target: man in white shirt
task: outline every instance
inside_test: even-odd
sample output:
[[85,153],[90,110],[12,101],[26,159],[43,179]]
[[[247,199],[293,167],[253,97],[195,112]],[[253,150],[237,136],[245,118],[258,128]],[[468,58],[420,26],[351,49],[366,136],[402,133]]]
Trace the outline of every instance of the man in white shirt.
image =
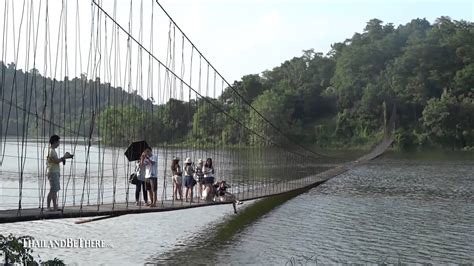
[[156,207],[157,197],[157,186],[158,160],[157,156],[153,155],[152,152],[151,148],[146,148],[141,157],[142,163],[145,167],[145,182],[150,185],[149,193],[149,197],[151,201],[150,207]]

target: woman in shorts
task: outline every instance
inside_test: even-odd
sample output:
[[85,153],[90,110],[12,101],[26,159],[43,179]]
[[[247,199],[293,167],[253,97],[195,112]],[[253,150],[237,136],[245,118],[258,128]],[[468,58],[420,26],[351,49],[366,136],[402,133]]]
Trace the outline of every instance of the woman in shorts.
[[[179,164],[180,158],[178,157],[174,157],[172,162],[171,169],[173,176],[173,199],[176,200],[181,200],[182,202],[182,172],[181,168]],[[178,199],[178,195],[179,193],[179,197]]]

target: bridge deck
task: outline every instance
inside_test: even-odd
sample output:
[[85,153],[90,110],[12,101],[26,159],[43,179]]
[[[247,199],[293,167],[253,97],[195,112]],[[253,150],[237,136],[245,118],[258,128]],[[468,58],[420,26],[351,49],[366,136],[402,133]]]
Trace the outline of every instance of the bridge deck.
[[[0,212],[0,223],[4,223],[48,219],[72,218],[79,217],[108,216],[116,216],[128,214],[170,211],[191,208],[215,205],[218,204],[228,204],[231,202],[209,202],[199,201],[192,203],[168,200],[158,202],[158,207],[135,206],[135,204],[123,202],[112,204],[91,205],[83,206],[66,206],[60,211],[51,212],[45,209],[37,208],[2,210]],[[343,173],[356,166],[371,160],[379,156],[388,148],[393,139],[386,139],[369,153],[355,161],[344,164],[315,175],[306,177],[302,179],[293,180],[282,183],[277,183],[261,187],[246,191],[242,191],[235,194],[239,200],[244,201],[277,195],[298,190],[305,190],[317,186],[333,177]]]
[[[107,216],[111,215],[116,216],[127,214],[157,212],[170,211],[191,208],[216,205],[217,204],[228,204],[232,202],[208,202],[196,199],[193,203],[169,200],[159,201],[156,207],[136,206],[134,202],[126,202],[103,204],[100,205],[66,206],[60,211],[49,211],[46,209],[36,208],[32,208],[4,210],[0,211],[0,223],[4,223],[35,220],[48,219],[73,218],[80,217]],[[326,181],[333,176],[340,174],[348,170],[347,166],[340,166],[316,175],[304,178],[276,184],[269,185],[246,191],[242,191],[235,194],[239,200],[246,201],[276,195],[286,193],[291,191],[307,189],[318,185]]]

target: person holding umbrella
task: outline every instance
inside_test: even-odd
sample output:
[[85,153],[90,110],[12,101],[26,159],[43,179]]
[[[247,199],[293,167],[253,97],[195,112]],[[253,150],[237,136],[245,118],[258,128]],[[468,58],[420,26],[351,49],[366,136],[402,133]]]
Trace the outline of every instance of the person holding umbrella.
[[145,167],[145,183],[149,184],[150,186],[149,193],[149,197],[151,201],[150,207],[156,207],[157,197],[157,175],[158,171],[157,167],[158,161],[158,157],[152,154],[152,149],[148,146],[142,154],[141,159],[139,163]]

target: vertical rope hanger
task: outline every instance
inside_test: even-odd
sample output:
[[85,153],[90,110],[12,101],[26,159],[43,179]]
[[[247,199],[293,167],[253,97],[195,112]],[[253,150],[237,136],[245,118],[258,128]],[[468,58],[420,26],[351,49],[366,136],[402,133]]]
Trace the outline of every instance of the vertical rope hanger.
[[[184,36],[181,36],[181,60],[180,65],[181,69],[180,69],[179,92],[179,100],[182,102],[178,102],[185,108],[184,113],[185,115],[183,119],[185,124],[183,126],[184,130],[188,130],[188,126],[189,126],[188,122],[190,119],[191,113],[190,98],[185,99],[183,89],[184,84],[183,83],[186,67],[185,69],[184,55],[185,43]],[[180,141],[179,139],[181,152],[183,154],[182,159],[183,157],[183,166],[182,164],[183,172],[183,176],[185,179],[185,172],[184,174],[185,164],[185,158],[191,158],[192,162],[194,159],[190,154],[190,150],[188,149],[189,145],[187,141],[185,143],[184,138],[187,137],[183,134],[181,134]],[[191,205],[192,198],[189,203]],[[185,103],[187,99],[188,104]],[[183,194],[187,194],[184,191]],[[183,188],[186,190],[186,187]],[[177,90],[177,88],[174,89]],[[186,197],[186,195],[183,196]]]
[[[36,148],[37,156],[37,180],[38,190],[37,188],[38,198],[38,208],[41,208],[42,194],[41,192],[42,188],[42,182],[40,173],[42,173],[41,166],[43,161],[40,154],[41,146],[41,142],[37,142]],[[40,139],[39,121],[38,116],[38,98],[36,94],[38,89],[37,82],[37,71],[34,71],[32,79],[32,85],[30,85],[34,88],[35,98],[34,96],[35,101],[34,102],[35,118],[36,139]],[[35,41],[34,47],[33,64],[33,69],[36,69],[36,60],[37,50],[39,38],[39,32],[40,18],[41,12],[42,0],[40,0],[39,4],[38,13],[37,17],[38,17],[36,24],[37,25],[36,36],[34,32],[33,33]],[[35,23],[33,17],[33,26]]]
[[[80,96],[81,102],[80,109],[79,118],[77,118],[77,113],[75,113],[75,119],[78,123],[76,131],[77,133],[74,139],[74,143],[72,151],[74,155],[76,153],[77,147],[81,130],[81,127],[84,131],[83,136],[86,136],[86,127],[84,123],[86,90],[87,86],[87,79],[89,71],[89,67],[91,59],[91,49],[89,49],[89,53],[87,67],[85,75],[82,72],[83,67],[82,64],[82,58],[80,29],[79,27],[80,23],[79,4],[79,0],[76,0],[76,26],[75,59],[75,71],[76,75],[78,74],[77,67],[77,63],[79,60],[79,75],[81,79],[77,85],[77,77],[74,82],[74,86],[75,96],[77,93],[77,88],[78,84],[81,92]],[[77,173],[75,168],[76,164],[75,160],[73,160],[72,165],[72,170],[69,176],[73,176],[73,205],[76,205],[76,173]],[[92,37],[90,43],[90,47],[92,47]],[[84,146],[84,152],[88,149]],[[85,179],[87,175],[85,172],[84,179]],[[93,27],[92,25],[91,30],[92,34]]]
[[[167,69],[163,70],[165,71],[164,75],[163,84],[162,102],[163,106],[162,111],[162,116],[168,116],[168,124],[170,123],[169,119],[170,119],[166,109],[167,99],[172,98],[171,89],[171,83],[170,78],[169,67],[171,63],[172,57],[171,52],[172,46],[171,41],[172,43],[171,32],[172,30],[171,23],[169,23],[168,28],[168,36],[166,52],[166,61],[165,65]],[[166,198],[166,179],[168,178],[167,174],[169,169],[168,168],[168,162],[171,158],[168,158],[169,151],[168,147],[169,141],[168,139],[165,145],[164,158],[164,164],[163,168],[164,176],[164,196],[162,197]],[[174,203],[174,193],[172,193],[173,205]],[[167,134],[170,132],[166,132]],[[172,143],[172,138],[171,141]]]
[[[163,97],[162,102],[163,106],[162,111],[162,117],[167,115],[166,105],[167,101],[171,96],[170,87],[170,81],[169,70],[165,69],[163,81],[163,87],[162,85],[163,91],[162,95]],[[168,138],[165,145],[164,158],[163,174],[164,176],[164,187],[166,186],[166,182],[168,170],[168,162],[170,158],[168,158],[168,146],[169,142]],[[168,36],[166,52],[166,61],[165,66],[168,67],[171,61],[170,57],[171,41],[171,23],[169,23],[168,30]],[[174,191],[172,191],[172,195],[173,203],[174,205]],[[164,120],[167,118],[169,119],[169,116],[162,119]],[[173,185],[173,189],[175,184],[171,181]],[[166,189],[164,188],[164,192],[166,193]],[[166,134],[169,133],[165,130]],[[169,125],[169,120],[167,121]],[[164,197],[166,198],[166,194]]]
[[[18,114],[18,98],[17,91],[18,93],[17,82],[17,70],[18,60],[19,46],[21,38],[21,34],[20,34],[22,29],[24,12],[24,4],[25,2],[23,0],[23,6],[21,16],[20,24],[19,28],[18,41],[16,44],[15,40],[16,36],[15,31],[16,27],[15,26],[15,14],[14,5],[12,1],[12,10],[13,28],[12,32],[13,34],[12,38],[14,42],[13,49],[14,47],[14,73],[13,80],[11,88],[10,102],[14,103],[13,102],[13,96],[15,91],[15,104],[17,112]],[[8,121],[9,121],[13,106],[11,104],[9,109],[8,116]],[[20,167],[20,158],[16,158],[18,159],[18,167]],[[17,134],[17,143],[19,143],[19,137]],[[17,132],[19,131],[18,127],[18,123],[16,123],[17,128]],[[8,127],[9,125],[7,123],[7,128],[6,132],[8,132]],[[20,198],[19,201],[19,205],[20,207],[21,200]],[[18,146],[17,144],[17,149],[19,149],[19,144]],[[20,179],[19,181],[19,187],[20,185]],[[19,150],[17,151],[19,154]],[[17,170],[20,171],[20,169]]]
[[[117,26],[112,23],[113,45],[111,43],[111,53],[113,46],[114,61],[114,65],[113,78],[115,86],[119,86],[121,79],[119,68],[120,62],[121,64],[120,52],[119,31]],[[118,152],[114,148],[112,155],[112,169],[113,177],[112,184],[113,182],[112,201],[112,210],[115,210],[116,198],[117,193],[118,171],[117,172],[118,164]],[[116,91],[118,90],[113,90],[113,107],[116,108],[118,104],[118,100],[116,97]],[[116,20],[117,12],[117,2],[118,1],[114,0],[113,17]],[[118,136],[110,134],[113,136],[111,142],[116,143]],[[116,125],[118,117],[113,115],[112,119],[115,120],[112,122]],[[123,97],[122,95],[120,103],[123,104]]]
[[6,145],[6,138],[7,132],[3,133],[4,115],[3,117],[4,111],[5,91],[6,67],[5,62],[6,61],[5,57],[8,52],[6,43],[6,39],[8,35],[9,7],[9,1],[7,0],[4,3],[4,13],[3,24],[2,49],[1,54],[2,66],[0,88],[0,93],[2,98],[2,102],[0,110],[2,116],[1,120],[0,129],[0,142],[1,142],[0,146],[1,154],[0,161],[0,165],[2,165],[4,160]]
[[165,71],[164,87],[163,104],[166,104],[167,99],[171,98],[171,89],[167,87],[170,77],[169,71],[169,67],[171,59],[171,54],[170,50],[172,49],[171,40],[172,40],[171,35],[172,24],[170,21],[168,29],[168,34],[167,51],[165,65],[167,69]]
[[[98,131],[99,127],[95,128],[95,123],[99,116],[100,112],[100,77],[102,61],[101,45],[102,37],[102,32],[101,28],[102,20],[102,13],[97,9],[96,28],[95,39],[94,62],[94,66],[92,71],[93,83],[93,90],[91,91],[92,107],[90,130],[89,141],[91,147],[92,145],[94,134],[94,130]],[[92,178],[91,172],[88,179],[88,205],[90,198],[92,186],[91,182]],[[97,173],[100,173],[101,164],[100,157],[100,141],[99,143],[99,157],[98,155],[99,162],[96,169]],[[99,193],[100,189],[99,185],[100,181],[99,175],[97,175],[97,196]],[[97,204],[97,210],[99,210],[99,204]],[[101,0],[99,0],[99,5],[101,4]]]
[[[176,33],[176,29],[174,24],[172,24],[173,31],[172,46],[172,54],[171,67],[172,73],[176,73]],[[172,97],[170,92],[170,97],[177,98],[177,94],[176,85],[177,79],[176,75],[173,75],[172,85],[173,86],[169,88],[172,90],[173,95]]]
[[[21,145],[21,149],[19,159],[19,192],[18,213],[21,213],[23,190],[24,171],[26,147],[25,142],[27,131],[25,128],[25,124],[27,119],[25,112],[23,115],[23,121]],[[26,47],[27,51],[25,60],[26,65],[28,66],[30,46],[30,41],[31,29],[30,18],[28,15],[30,6],[28,3],[26,6],[27,19],[26,17],[26,39],[25,37]],[[27,93],[28,89],[28,72],[26,71],[23,78],[24,84],[24,93]],[[27,99],[26,94],[23,100],[23,107],[26,108],[27,106]],[[23,24],[23,13],[26,0],[23,3],[22,20]],[[19,127],[19,120],[17,123],[17,132],[20,132]],[[19,109],[17,106],[17,117],[20,117]],[[18,47],[20,47],[20,40],[18,43]],[[21,30],[18,32],[21,36]],[[18,96],[16,100],[18,104]],[[16,89],[16,94],[18,91]],[[21,29],[21,25],[20,24],[20,29]]]
[[[124,76],[128,76],[128,77],[127,87],[129,95],[125,96],[128,100],[127,102],[127,106],[130,106],[131,104],[130,94],[133,93],[132,84],[132,41],[130,37],[128,37],[127,40],[127,56],[128,54],[126,68],[128,67],[128,73]],[[130,8],[128,25],[129,27],[129,32],[132,33],[133,31],[133,7],[132,0],[130,0]],[[125,186],[127,187],[126,194],[126,199],[127,205],[128,207],[129,197],[129,189],[130,185],[128,181],[124,178]],[[134,131],[134,129],[129,127],[128,130],[128,136],[132,135]],[[128,163],[127,174],[130,173],[130,163],[129,165]],[[121,123],[123,123],[124,118],[122,115],[122,119]]]
[[[105,81],[107,85],[107,98],[108,108],[116,108],[117,106],[116,90],[111,87],[112,81],[115,86],[119,86],[119,82],[122,78],[116,73],[119,73],[117,69],[117,63],[120,59],[119,54],[117,54],[118,39],[118,35],[115,31],[114,23],[111,23],[111,31],[110,52],[107,53],[108,27],[107,23],[108,19],[106,16],[104,20],[105,33],[104,58],[106,63],[104,67],[105,77]],[[117,152],[118,154],[118,150],[115,145],[111,148],[112,162],[112,210],[115,210],[117,190],[117,182],[118,180],[117,169],[119,169]],[[113,135],[111,130],[106,127],[99,134],[100,139],[108,138],[113,143],[117,143],[119,136]],[[117,116],[113,116],[107,115],[105,118],[105,124],[108,125],[111,119],[115,125],[117,121]],[[116,1],[114,1],[113,13],[113,17],[116,18]],[[103,203],[104,194],[105,192],[104,185],[102,185],[101,198]],[[112,71],[111,61],[113,57],[114,61],[114,71]],[[105,149],[102,154],[104,162]],[[108,56],[111,56],[109,60]],[[103,184],[103,181],[100,182]]]
[[[64,115],[63,119],[64,123],[64,137],[66,134],[66,124],[68,124],[72,129],[73,121],[77,120],[76,100],[77,90],[77,46],[80,41],[80,37],[78,37],[78,3],[76,3],[75,35],[76,39],[74,51],[75,55],[75,65],[74,70],[76,78],[74,78],[73,83],[71,88],[69,79],[65,78],[64,105],[63,113]],[[62,203],[63,209],[66,204],[68,192],[69,184],[72,178],[73,185],[72,188],[73,200],[73,205],[75,205],[76,189],[75,185],[76,167],[76,161],[72,159],[69,163],[70,167],[69,172],[68,179],[65,186],[63,186],[63,201]],[[66,19],[64,30],[65,46],[65,67],[66,77],[69,77],[68,44],[67,39],[68,28],[67,30],[67,18],[68,16],[66,11],[65,19]],[[70,143],[70,149],[74,155],[77,144],[77,141],[79,134],[76,133],[75,135],[71,136],[72,140]],[[67,1],[66,4],[63,0],[63,5],[66,5],[66,9],[67,11]],[[73,131],[80,132],[79,127],[77,129]],[[69,96],[66,100],[66,93]],[[69,119],[69,123],[67,123],[67,119]],[[66,116],[67,112],[69,114]]]
[[[173,23],[172,26],[172,38],[170,35],[170,61],[168,66],[171,70],[172,76],[169,80],[169,89],[170,93],[169,94],[170,98],[168,100],[169,105],[168,116],[168,122],[171,128],[177,126],[177,121],[172,120],[174,108],[175,109],[177,108],[174,106],[180,104],[177,98],[176,81],[175,69],[176,65],[176,59],[175,55],[176,49],[175,50],[176,44],[176,31]],[[175,132],[171,132],[171,144],[174,155],[179,156],[181,160],[180,162],[181,172],[184,167],[184,160],[182,150],[179,149],[178,140],[176,136]],[[167,75],[170,75],[169,71]],[[167,159],[168,162],[171,159]],[[173,200],[173,205],[175,202]],[[182,194],[181,199],[182,201]],[[174,101],[171,100],[174,99]],[[178,147],[178,149],[175,148]]]
[[[62,131],[61,135],[65,137],[67,133],[66,130],[66,93],[68,93],[68,82],[69,84],[68,75],[68,65],[67,34],[67,1],[63,0],[62,4],[64,11],[62,14],[63,18],[63,38],[61,38],[62,45],[61,46],[61,57],[65,61],[61,60],[60,75],[64,80],[60,85],[60,104],[59,109],[63,114],[62,123]],[[62,203],[61,209],[63,210],[66,202],[67,186],[64,178],[62,178]],[[66,146],[66,141],[62,141],[64,151]],[[65,170],[63,166],[62,171],[62,176],[65,177]]]
[[[195,161],[195,162],[197,166],[197,161],[198,157],[201,157],[199,152],[196,152],[197,149],[199,149],[199,144],[197,140],[196,141],[197,131],[197,126],[194,126],[194,118],[195,117],[191,118],[193,124],[191,130],[191,138],[193,150],[192,156]],[[192,86],[193,67],[194,48],[195,47],[191,46],[190,61],[190,67],[189,84],[191,84]],[[196,112],[198,108],[198,98],[196,94],[195,93],[193,108]],[[201,195],[198,194],[199,188],[196,187],[197,191],[196,191],[195,195],[197,195],[197,202],[199,203],[201,199]],[[188,94],[190,104],[191,104],[192,92],[191,88],[188,88],[189,91]]]
[[[82,72],[82,60],[80,44],[81,40],[80,36],[79,23],[79,0],[76,0],[76,8],[75,31],[75,36],[76,40],[75,45],[75,70],[76,77],[78,73],[81,78]],[[73,193],[73,205],[76,205],[76,170],[75,172],[76,166],[76,162],[74,161],[71,168],[70,177],[73,177],[72,181],[73,183],[72,189]],[[80,134],[76,134],[74,141],[74,145],[72,151],[73,154],[76,154],[76,149],[78,141],[79,135]],[[77,76],[74,80],[74,96],[78,95],[77,94]],[[74,120],[77,121],[78,119],[77,112],[77,108],[73,108],[74,112]],[[82,117],[80,117],[78,126],[76,130],[80,133],[80,128],[82,121]],[[78,72],[78,68],[77,64],[79,60],[79,74]],[[79,57],[78,55],[79,52]]]
[[[91,204],[90,203],[89,199],[90,191],[90,175],[89,171],[90,171],[89,167],[90,161],[90,151],[92,143],[93,124],[94,114],[92,107],[90,112],[91,118],[91,122],[88,135],[86,150],[86,160],[84,174],[83,184],[81,197],[80,204],[80,211],[82,213],[85,199],[86,186],[87,184],[87,205]],[[93,67],[91,63],[92,58],[96,56],[96,52],[93,57],[92,53],[94,45],[95,36],[94,32],[96,21],[95,13],[95,9],[93,5],[91,7],[91,36],[89,48],[89,55],[88,70],[95,69],[95,64]],[[90,93],[91,106],[93,106],[93,99],[92,90],[91,88]],[[94,75],[95,70],[90,72]],[[97,62],[95,58],[94,63]],[[86,130],[86,127],[83,128]]]
[[[49,29],[49,2],[50,1],[46,0],[45,13],[45,27],[44,41],[45,43],[44,48],[43,83],[42,82],[43,89],[43,101],[44,103],[40,112],[42,115],[42,136],[47,136],[46,129],[46,116],[48,99],[47,96],[47,79],[48,65]],[[46,173],[45,164],[41,164],[42,171],[40,172],[42,177],[42,183],[41,188],[42,186],[41,201],[41,210],[40,212],[43,216],[44,205],[44,201],[46,194]],[[41,144],[41,158],[45,154],[48,144],[44,143],[45,144]]]
[[[151,55],[149,53],[148,57],[149,61],[149,71],[148,75],[149,81],[149,89],[148,94],[151,98],[151,122],[153,126],[153,135],[158,135],[158,132],[155,132],[155,130],[159,129],[159,114],[155,114],[156,108],[154,108],[155,103],[159,104],[159,100],[156,103],[156,99],[159,99],[159,89],[160,91],[159,85],[160,81],[158,76],[158,95],[155,95],[154,80],[154,61]],[[153,0],[151,0],[151,10],[150,33],[150,48],[152,54],[154,51],[154,4]],[[166,196],[166,177],[163,175],[163,179],[161,195],[161,206],[165,205],[164,204],[164,199]],[[158,144],[155,153],[157,157],[158,168],[162,165],[158,162],[160,162],[160,157],[164,157],[159,155],[160,149]],[[163,162],[162,166],[164,169],[166,164],[165,162],[166,158],[161,158]],[[157,142],[160,140],[161,136],[159,136],[152,139]],[[157,188],[159,184],[159,176],[157,176],[157,180],[156,184]],[[158,169],[159,172],[162,169]],[[158,192],[158,188],[155,190]],[[158,201],[158,195],[157,196]]]
[[[138,128],[133,129],[133,138],[145,139],[146,124],[149,119],[149,115],[146,109],[149,101],[148,97],[145,101],[145,104],[141,104],[141,101],[139,101],[139,97],[135,97],[131,108],[133,108],[133,112],[138,109],[141,113],[140,117],[134,118],[143,123],[137,126],[141,127],[140,132]],[[142,47],[138,45],[137,50],[136,78],[136,85],[135,90],[137,91],[137,95],[145,96],[143,88],[143,54]],[[143,41],[143,0],[141,0],[139,10],[140,14],[139,25],[138,40],[141,44]],[[131,118],[129,114],[128,119]],[[129,140],[133,142],[133,139]],[[130,120],[130,124],[132,124]]]
[[[111,106],[110,103],[111,94],[110,96],[111,84],[111,75],[110,64],[111,58],[109,58],[108,47],[108,27],[107,23],[108,19],[105,15],[104,18],[104,43],[103,47],[104,53],[103,75],[104,77],[102,89],[107,91],[105,97],[103,93],[101,98],[99,93],[99,98],[101,99],[105,98],[104,106]],[[106,134],[106,129],[103,130],[99,122],[97,128],[97,132],[99,151],[99,166],[100,164],[99,177],[98,194],[97,196],[98,200],[98,204],[104,204],[104,199],[105,187],[104,182],[105,168],[104,168],[106,148],[102,144],[102,140]],[[100,108],[98,114],[98,121],[102,119],[101,115],[105,109]],[[100,90],[101,87],[100,82],[98,85]],[[108,116],[104,119],[108,120]],[[112,201],[116,201],[113,198]]]
[[[36,58],[38,43],[39,29],[39,25],[40,13],[42,1],[39,2],[38,20],[36,24],[37,25],[35,34],[34,27],[35,23],[34,12],[34,5],[32,0],[30,6],[30,21],[31,25],[30,26],[30,31],[32,28],[32,38],[34,39],[33,50],[33,68],[31,68],[36,70]],[[38,97],[33,97],[33,91],[36,96],[37,86],[37,71],[33,71],[31,81],[29,95],[30,95],[29,102],[25,107],[28,106],[28,113],[31,113],[32,102],[32,98],[35,99],[34,103],[35,112],[37,105],[37,98]],[[40,175],[36,175],[37,178],[39,207],[41,206],[41,190],[40,186],[41,182],[40,179]],[[30,115],[26,115],[27,121],[25,124],[23,131],[25,133],[26,141],[28,135],[27,130],[29,129]],[[42,163],[40,156],[37,156],[37,160],[38,172],[39,174],[41,172],[39,168]],[[36,124],[36,129],[38,128],[38,119],[35,120]],[[36,131],[39,140],[39,130],[36,130]],[[37,148],[37,153],[39,150],[39,145]],[[26,62],[26,65],[29,65],[29,62]],[[26,161],[23,162],[25,165]],[[26,155],[26,148],[25,153]]]
[[[104,186],[104,162],[106,149],[102,145],[101,139],[102,135],[101,128],[99,124],[100,118],[102,111],[101,105],[101,101],[104,97],[103,94],[101,95],[102,90],[101,87],[101,81],[110,86],[110,81],[107,74],[107,66],[109,61],[108,56],[107,49],[108,33],[107,22],[107,18],[108,17],[104,16],[103,21],[104,25],[104,29],[100,31],[104,33],[104,43],[102,46],[102,37],[103,36],[99,35],[99,43],[100,63],[98,67],[99,71],[98,77],[104,76],[104,80],[97,79],[97,90],[96,94],[97,100],[97,111],[96,115],[97,123],[97,128],[96,128],[98,140],[97,142],[98,150],[98,165],[97,174],[98,172],[97,181],[97,211],[99,211],[100,205],[103,204]],[[102,20],[99,20],[98,29],[102,29]],[[102,47],[104,47],[103,58],[104,56],[103,64],[102,63]],[[103,65],[103,69],[99,66]],[[106,88],[103,85],[102,88]]]

